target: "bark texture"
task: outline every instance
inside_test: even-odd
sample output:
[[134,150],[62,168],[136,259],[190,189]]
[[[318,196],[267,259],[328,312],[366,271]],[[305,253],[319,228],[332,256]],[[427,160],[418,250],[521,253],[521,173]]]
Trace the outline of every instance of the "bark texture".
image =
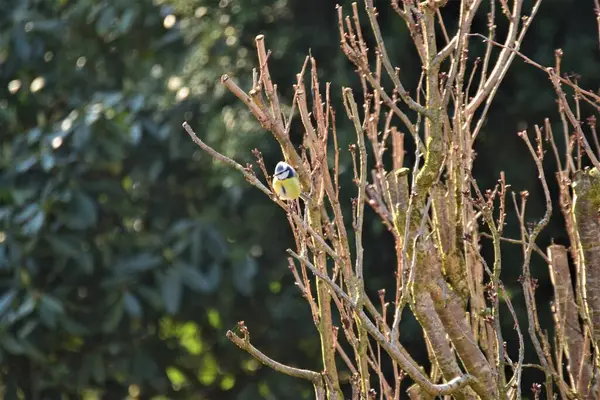
[[573,185],[574,193],[574,215],[581,248],[584,274],[584,301],[587,316],[591,322],[593,334],[593,340],[596,347],[600,346],[600,213],[600,173],[596,168],[585,171],[580,171],[575,174]]

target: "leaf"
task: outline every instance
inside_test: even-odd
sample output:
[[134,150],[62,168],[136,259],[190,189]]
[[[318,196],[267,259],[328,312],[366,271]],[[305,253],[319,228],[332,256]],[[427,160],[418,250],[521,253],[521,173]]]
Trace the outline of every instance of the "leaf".
[[39,127],[36,127],[32,129],[27,133],[27,143],[29,144],[33,144],[39,141],[39,140],[41,136],[41,131]]
[[182,219],[184,220],[179,220],[172,225],[169,231],[168,238],[174,238],[180,236],[187,236],[190,229],[195,225],[195,221],[188,219]]
[[215,290],[218,286],[221,280],[221,274],[222,268],[221,264],[216,263],[212,263],[204,277],[209,281],[212,286],[211,290]]
[[72,257],[77,257],[81,252],[82,246],[81,239],[75,237],[70,235],[52,235],[45,238],[49,243],[53,249],[55,251],[59,254],[63,254]]
[[101,354],[96,353],[91,356],[90,360],[92,367],[92,372],[94,380],[99,384],[103,384],[106,379],[106,372],[103,358],[102,358]]
[[36,301],[31,294],[29,295],[28,295],[24,302],[19,306],[15,313],[15,321],[27,316],[35,309],[36,305]]
[[168,377],[173,385],[181,386],[186,384],[187,382],[186,376],[177,368],[172,366],[166,368],[166,373]]
[[169,137],[171,132],[171,128],[168,124],[164,124],[166,125],[161,126],[157,129],[156,134],[155,136],[157,140],[163,141]]
[[223,259],[227,253],[227,245],[222,237],[217,230],[212,227],[207,227],[205,231],[207,234],[209,239],[210,245],[207,246],[207,250],[211,255],[214,258],[218,261]]
[[52,154],[48,152],[44,152],[41,156],[41,165],[44,171],[48,172],[49,171],[55,167],[56,161],[53,155],[54,154]]
[[[21,400],[22,391],[18,387],[16,383],[16,379],[7,379],[3,384],[3,400]],[[2,353],[0,351],[0,360],[3,361]]]
[[164,168],[164,162],[159,159],[154,161],[147,172],[148,180],[153,183],[157,180]]
[[42,295],[40,303],[39,311],[39,315],[41,320],[44,324],[50,328],[54,329],[57,324],[58,315],[65,313],[62,304],[55,299],[51,297],[46,295]]
[[184,284],[191,289],[204,294],[212,291],[216,289],[220,281],[220,270],[218,264],[213,264],[210,268],[208,274],[203,274],[195,268],[191,266],[184,266],[182,269],[182,277]]
[[26,221],[32,218],[35,214],[36,213],[40,211],[40,209],[37,203],[32,203],[15,216],[14,221],[17,224],[22,224]]
[[55,235],[51,236],[47,236],[46,239],[57,254],[64,255],[75,260],[85,273],[90,274],[93,272],[94,265],[93,264],[93,258],[91,254],[83,250],[83,243],[81,238],[78,238],[71,235]]
[[124,293],[124,302],[125,308],[130,316],[134,318],[140,318],[142,315],[142,308],[140,303],[136,296],[129,292]]
[[6,246],[2,243],[0,243],[0,269],[6,268],[8,265],[8,256],[5,254],[7,253]]
[[104,36],[108,34],[115,21],[115,8],[108,6],[103,9],[99,18],[96,24],[96,30],[99,36]]
[[155,51],[159,51],[163,48],[167,47],[178,41],[181,37],[181,33],[177,29],[173,29],[167,33],[159,40],[153,43],[152,47]]
[[11,194],[15,204],[18,206],[22,206],[27,200],[30,200],[35,197],[38,192],[39,187],[35,187],[31,187],[19,188],[13,188]]
[[89,142],[92,135],[92,131],[90,126],[93,121],[87,121],[93,118],[93,114],[88,117],[89,113],[86,116],[86,123],[80,124],[75,130],[72,137],[72,143],[75,149],[83,149]]
[[115,266],[116,273],[125,274],[136,272],[142,272],[153,269],[163,264],[163,260],[162,257],[150,254],[151,253],[142,253],[138,255],[129,258],[117,263]]
[[90,360],[89,356],[84,356],[83,361],[80,366],[77,370],[77,382],[79,386],[83,387],[88,386],[91,378],[92,372],[92,364]]
[[28,321],[18,330],[17,335],[21,339],[25,338],[39,325],[39,321],[32,319]]
[[159,294],[157,290],[143,286],[136,289],[139,295],[157,311],[161,311],[163,307],[163,303],[161,295]]
[[94,262],[92,254],[84,251],[85,252],[80,253],[80,254],[76,261],[79,266],[80,266],[84,273],[88,274],[92,274],[94,271]]
[[19,340],[25,354],[29,356],[33,360],[42,363],[46,362],[47,358],[36,346],[26,339],[23,338]]
[[80,191],[74,192],[69,206],[67,224],[71,229],[82,230],[95,225],[97,221],[97,212],[96,205],[93,199],[89,196]]
[[43,224],[45,219],[45,215],[43,211],[39,210],[23,227],[22,231],[24,235],[29,236],[33,236],[39,232]]
[[32,55],[32,47],[29,42],[26,36],[26,33],[24,29],[17,29],[13,36],[13,39],[15,42],[14,46],[12,46],[16,54],[21,60],[26,61],[30,59]]
[[132,362],[133,376],[141,381],[153,377],[158,372],[158,368],[155,361],[146,354],[142,352],[136,352]]
[[[102,101],[105,108],[113,108],[119,104],[123,99],[123,93],[118,91],[114,91],[112,92],[105,92],[102,97],[104,101]],[[110,12],[112,12],[112,9],[110,9]]]
[[145,99],[143,95],[139,94],[132,97],[129,105],[132,112],[135,113],[139,112],[143,107],[145,103]]
[[0,316],[4,315],[4,314],[11,306],[14,299],[17,294],[17,289],[11,289],[5,293],[0,299]]
[[61,321],[62,327],[69,333],[73,335],[82,336],[87,335],[91,332],[88,328],[76,321],[66,316],[64,316]]
[[4,245],[5,243],[7,253],[10,254],[10,260],[9,265],[14,264],[16,260],[21,260],[23,256],[23,252],[25,249],[11,236],[9,236],[10,240],[5,240]]
[[124,303],[122,300],[118,300],[112,307],[104,321],[102,328],[105,333],[110,333],[115,331],[121,320],[124,312]]
[[173,257],[177,258],[190,246],[189,239],[190,238],[184,237],[174,243],[171,249]]
[[51,33],[55,33],[63,27],[64,22],[59,19],[49,19],[47,20],[41,20],[36,21],[33,27],[32,31],[38,32]]
[[18,173],[22,173],[27,171],[33,167],[37,162],[37,157],[36,155],[32,155],[18,163],[15,167],[15,171]]
[[191,246],[190,255],[192,264],[197,266],[200,265],[202,258],[203,240],[201,227],[197,227],[190,235]]
[[20,355],[24,353],[24,349],[19,340],[18,340],[8,333],[4,332],[0,338],[0,342],[5,349],[10,353],[16,355]]
[[63,306],[60,301],[55,298],[52,296],[45,294],[41,295],[41,300],[40,305],[45,307],[50,311],[57,314],[63,314],[65,311]]
[[88,14],[86,18],[86,22],[87,24],[91,24],[95,19],[97,19],[98,15],[106,6],[106,4],[100,3],[92,3],[91,8],[90,6]]
[[132,144],[136,145],[140,142],[142,135],[142,129],[140,123],[136,123],[131,126],[131,127],[129,131],[130,140]]
[[258,271],[258,266],[254,258],[246,257],[245,261],[239,262],[234,264],[233,269],[233,282],[238,291],[244,295],[249,296],[253,293],[254,289],[253,279],[256,275]]
[[9,217],[10,217],[12,208],[6,207],[0,207],[0,221],[1,221]]
[[168,270],[161,283],[161,290],[164,304],[167,312],[172,315],[176,314],[179,310],[182,294],[182,277],[181,268],[174,266]]

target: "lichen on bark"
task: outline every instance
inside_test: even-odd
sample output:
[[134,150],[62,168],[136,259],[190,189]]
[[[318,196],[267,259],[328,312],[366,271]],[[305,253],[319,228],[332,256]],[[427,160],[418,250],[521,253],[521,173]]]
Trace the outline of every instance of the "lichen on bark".
[[584,282],[583,287],[586,313],[592,325],[593,339],[597,349],[600,345],[600,172],[595,168],[579,171],[575,174],[572,185],[575,194],[574,198],[573,211],[583,259]]

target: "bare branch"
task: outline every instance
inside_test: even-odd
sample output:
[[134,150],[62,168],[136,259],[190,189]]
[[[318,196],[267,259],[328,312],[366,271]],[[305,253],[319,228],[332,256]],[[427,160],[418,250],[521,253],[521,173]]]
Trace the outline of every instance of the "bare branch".
[[243,350],[247,352],[263,364],[277,371],[293,377],[310,381],[316,384],[321,384],[322,379],[321,374],[313,371],[291,367],[280,363],[268,357],[250,343],[249,334],[245,326],[243,321],[238,323],[238,328],[242,330],[243,337],[239,336],[230,330],[228,330],[226,336],[230,340]]

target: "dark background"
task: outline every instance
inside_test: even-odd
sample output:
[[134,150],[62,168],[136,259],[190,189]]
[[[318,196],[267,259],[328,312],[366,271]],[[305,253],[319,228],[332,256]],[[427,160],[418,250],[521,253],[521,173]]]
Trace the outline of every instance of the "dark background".
[[[250,149],[260,148],[270,169],[281,157],[275,141],[259,127],[247,110],[217,82],[226,71],[246,90],[251,84],[251,68],[256,65],[253,37],[264,32],[269,49],[271,72],[288,106],[294,81],[309,48],[317,60],[322,81],[331,81],[338,108],[338,133],[343,150],[354,138],[338,97],[342,86],[358,88],[356,75],[339,48],[335,2],[319,0],[198,0],[97,2],[90,0],[0,0],[0,385],[4,399],[121,399],[300,399],[313,397],[311,386],[268,370],[230,343],[223,334],[240,320],[247,322],[254,344],[274,359],[300,367],[320,369],[318,337],[307,307],[288,272],[285,249],[293,245],[284,213],[236,173],[199,151],[180,127],[187,119],[201,138],[215,148],[242,163],[254,162]],[[477,143],[476,177],[481,188],[492,187],[502,169],[516,192],[527,189],[531,193],[527,218],[530,222],[544,215],[542,194],[532,160],[516,132],[551,118],[556,132],[561,132],[553,90],[545,74],[516,58],[499,91]],[[580,74],[582,86],[596,90],[600,83],[600,60],[592,0],[545,0],[523,44],[523,52],[543,65],[552,65],[555,48],[564,48],[563,71]],[[368,209],[365,228],[365,267],[370,293],[390,285],[395,267],[392,239]],[[390,57],[401,67],[405,86],[414,88],[421,68],[403,23],[385,0],[376,2]],[[511,244],[504,246],[503,277],[526,332],[526,316],[517,279],[521,270],[521,248]],[[534,254],[532,272],[541,282],[536,295],[543,325],[551,330],[550,300],[552,292],[545,263]],[[422,334],[417,324],[407,316],[401,338],[416,359],[425,362]],[[538,241],[542,248],[552,241],[568,244],[558,209]],[[347,151],[342,152],[343,199],[348,210],[353,193]],[[517,341],[507,312],[504,333],[511,357],[517,355]],[[451,33],[457,19],[457,2],[450,1],[444,12]],[[523,385],[525,397],[540,376],[527,370]],[[518,237],[516,218],[510,213],[506,236]],[[473,29],[486,34],[485,5]],[[555,196],[553,161],[548,157],[545,168]],[[507,21],[498,15],[498,35],[503,41]],[[474,38],[470,57],[474,59],[484,46]],[[292,138],[300,144],[302,131],[295,128]],[[529,346],[525,362],[537,361]],[[526,15],[533,1],[525,1]],[[486,256],[490,246],[483,242]]]

